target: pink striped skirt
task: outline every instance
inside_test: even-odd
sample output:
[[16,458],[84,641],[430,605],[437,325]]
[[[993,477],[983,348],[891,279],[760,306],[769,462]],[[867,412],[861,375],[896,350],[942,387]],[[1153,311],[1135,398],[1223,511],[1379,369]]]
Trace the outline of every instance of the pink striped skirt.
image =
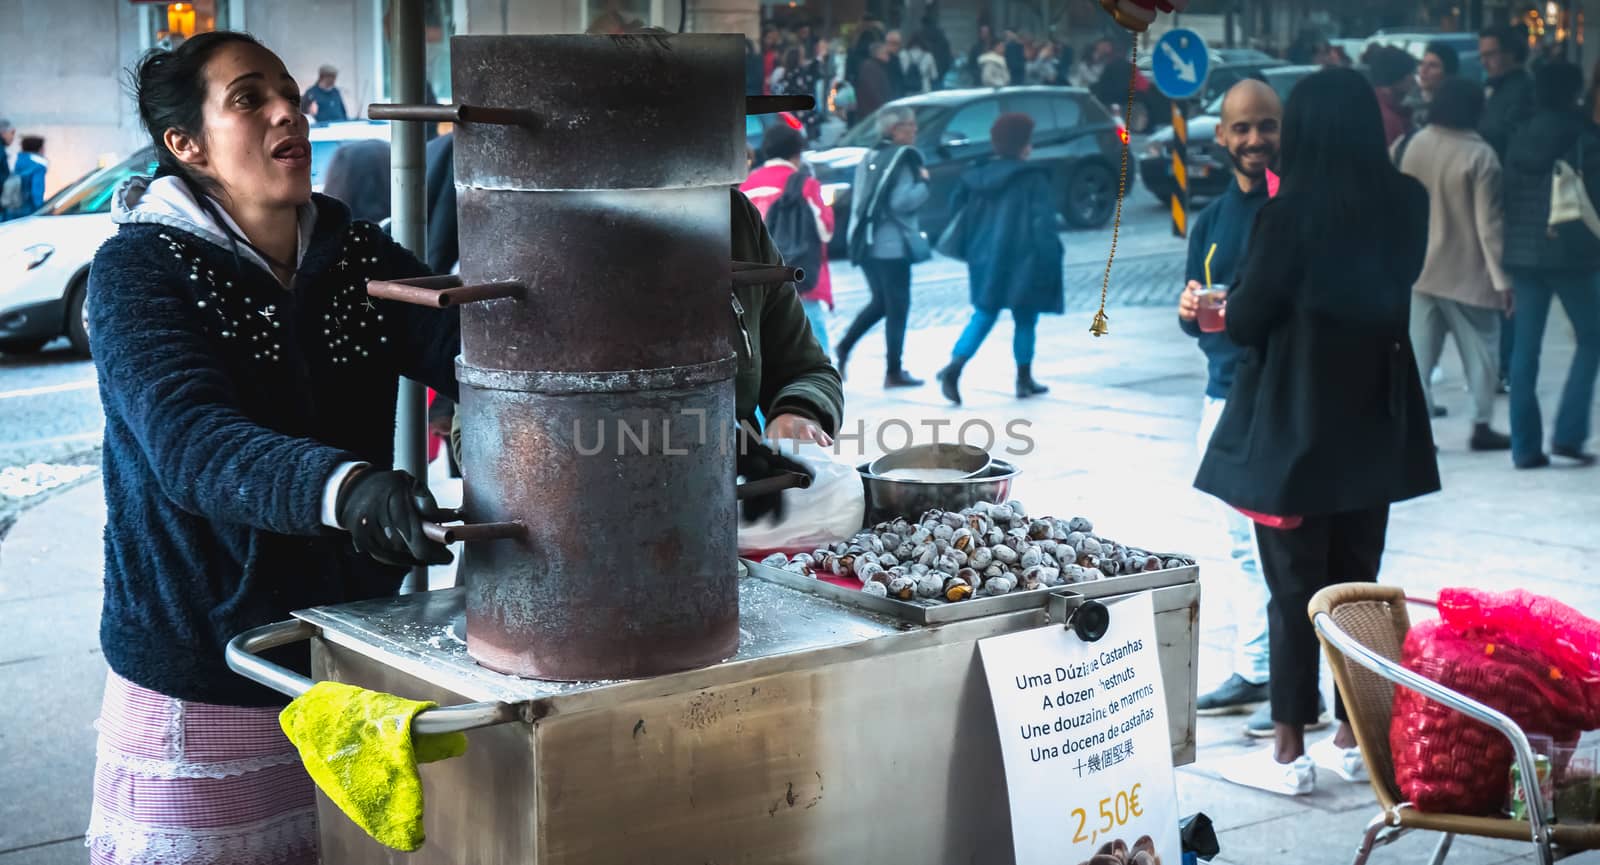
[[93,865],[313,865],[319,862],[314,788],[293,747],[278,727],[278,709],[230,707],[174,699],[136,685],[110,673],[100,718],[93,810],[86,838]]

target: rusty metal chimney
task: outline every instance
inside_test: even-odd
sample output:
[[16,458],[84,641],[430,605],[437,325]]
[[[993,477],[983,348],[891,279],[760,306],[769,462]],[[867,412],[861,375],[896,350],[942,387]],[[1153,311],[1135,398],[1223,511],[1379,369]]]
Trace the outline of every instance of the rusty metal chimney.
[[455,107],[391,107],[385,116],[419,113],[456,120],[455,160],[462,269],[460,281],[443,278],[372,284],[374,295],[438,306],[461,304],[462,354],[458,362],[466,513],[475,524],[514,524],[458,532],[469,539],[460,566],[467,588],[467,649],[484,667],[543,680],[638,678],[715,663],[735,653],[739,640],[733,445],[735,352],[732,336],[729,188],[744,175],[743,41],[736,35],[632,35],[628,36],[464,36],[451,41]]

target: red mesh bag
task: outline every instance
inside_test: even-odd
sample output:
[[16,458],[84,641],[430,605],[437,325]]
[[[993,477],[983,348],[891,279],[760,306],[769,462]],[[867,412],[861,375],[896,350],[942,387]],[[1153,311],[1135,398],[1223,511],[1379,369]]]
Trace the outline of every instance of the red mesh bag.
[[[1559,741],[1574,739],[1588,724],[1588,702],[1581,682],[1566,675],[1543,654],[1496,640],[1499,635],[1482,628],[1464,635],[1442,619],[1421,623],[1410,630],[1402,651],[1402,666],[1504,713],[1526,731],[1547,734]],[[1423,811],[1485,816],[1499,812],[1504,803],[1512,757],[1511,745],[1497,731],[1404,687],[1397,687],[1390,736],[1398,785],[1402,796]]]
[[1446,589],[1439,594],[1440,617],[1459,633],[1490,632],[1498,643],[1518,647],[1546,658],[1567,677],[1582,684],[1581,691],[1587,701],[1586,729],[1600,729],[1600,621],[1588,618],[1573,608],[1553,599],[1518,589],[1506,592],[1490,592],[1471,589]]

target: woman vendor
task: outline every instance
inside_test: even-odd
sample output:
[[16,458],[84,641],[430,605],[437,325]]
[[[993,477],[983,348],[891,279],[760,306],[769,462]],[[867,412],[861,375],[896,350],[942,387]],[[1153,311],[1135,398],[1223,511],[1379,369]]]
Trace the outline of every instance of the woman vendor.
[[398,375],[410,377],[453,397],[460,328],[456,315],[367,298],[365,281],[420,276],[428,270],[372,224],[352,221],[344,204],[311,192],[311,154],[298,86],[278,57],[245,34],[215,31],[145,55],[131,75],[141,118],[157,153],[154,178],[134,178],[118,194],[114,217],[120,228],[94,259],[88,291],[92,341],[106,423],[103,471],[107,506],[102,646],[110,671],[102,710],[93,812],[87,838],[93,863],[276,865],[318,862],[313,786],[277,722],[282,696],[232,673],[224,663],[225,642],[244,630],[287,618],[291,610],[393,594],[409,566],[447,562],[450,553],[422,535],[421,522],[441,516],[427,491],[391,463]]

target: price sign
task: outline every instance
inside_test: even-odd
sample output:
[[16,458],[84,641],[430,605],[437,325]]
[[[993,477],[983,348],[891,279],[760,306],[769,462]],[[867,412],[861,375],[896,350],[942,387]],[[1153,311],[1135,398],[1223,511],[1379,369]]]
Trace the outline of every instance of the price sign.
[[1005,766],[1017,865],[1080,865],[1108,847],[1127,851],[1122,861],[1169,865],[1180,865],[1179,824],[1166,709],[1151,595],[1145,592],[1111,606],[1111,625],[1100,641],[1085,644],[1072,631],[1057,625],[979,641],[979,647],[992,697]]

